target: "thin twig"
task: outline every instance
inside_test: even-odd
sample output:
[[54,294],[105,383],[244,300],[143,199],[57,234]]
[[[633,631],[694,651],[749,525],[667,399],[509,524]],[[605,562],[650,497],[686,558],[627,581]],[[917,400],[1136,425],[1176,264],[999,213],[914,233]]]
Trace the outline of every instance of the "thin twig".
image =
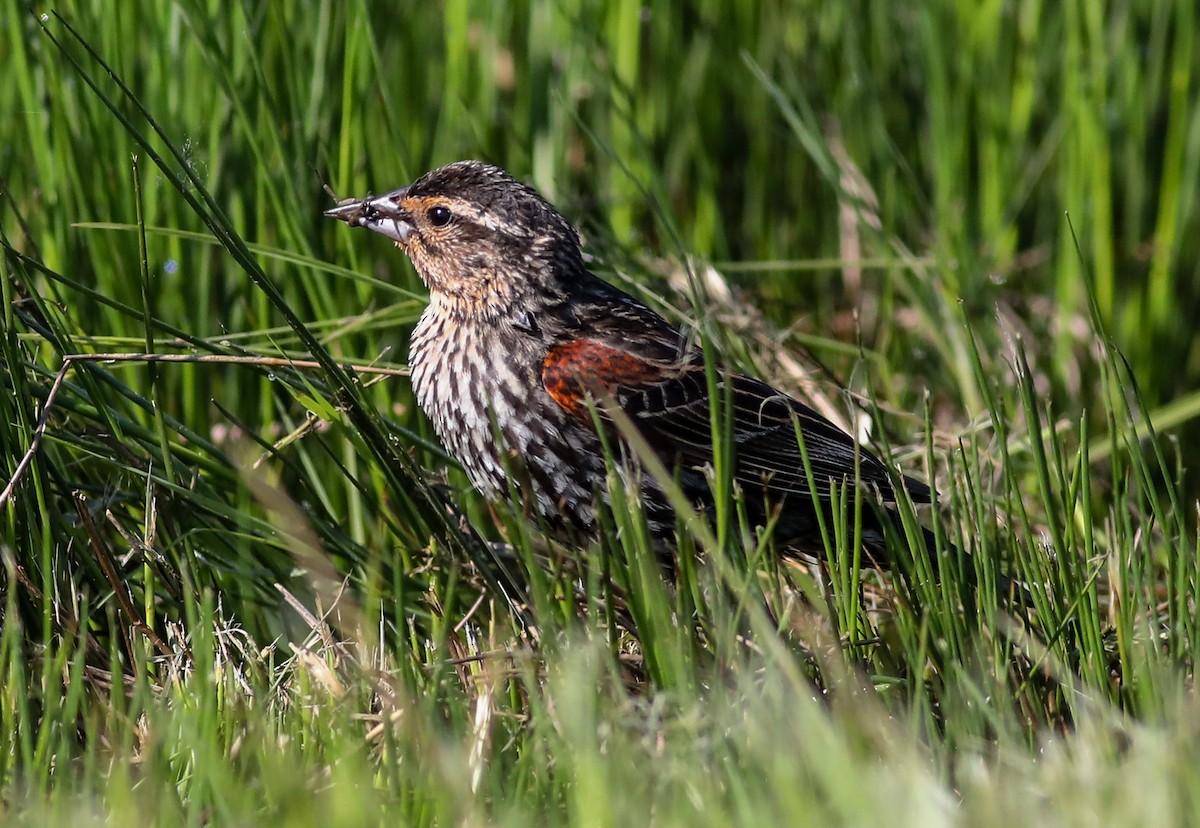
[[70,360],[65,360],[48,394],[38,421],[34,429],[32,440],[28,449],[17,466],[11,479],[0,495],[0,509],[7,503],[20,480],[29,467],[41,444],[56,397],[60,390],[71,365]]
[[[130,362],[153,363],[206,363],[256,365],[267,367],[286,367],[312,369],[318,369],[323,367],[318,361],[254,356],[242,356],[218,354],[172,354],[150,353],[87,353],[64,355],[64,364],[71,362],[108,362],[113,363]],[[356,373],[395,376],[409,376],[409,368],[388,368],[376,366],[347,364],[346,367]]]
[[[65,380],[67,373],[73,368],[75,363],[92,362],[122,363],[127,362],[152,363],[208,363],[250,365],[312,369],[321,369],[322,365],[316,361],[254,356],[140,353],[80,353],[64,355],[62,365],[48,394],[28,449],[17,466],[10,480],[0,495],[0,509],[6,505],[20,481],[30,466],[41,444],[55,400]],[[409,369],[347,364],[348,368],[356,373],[392,376],[409,376]]]

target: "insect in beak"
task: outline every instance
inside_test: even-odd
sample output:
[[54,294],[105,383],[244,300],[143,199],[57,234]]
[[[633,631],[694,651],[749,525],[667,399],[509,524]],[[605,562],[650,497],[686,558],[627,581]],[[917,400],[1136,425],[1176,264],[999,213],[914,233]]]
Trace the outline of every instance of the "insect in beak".
[[361,199],[350,198],[339,201],[338,206],[324,212],[325,216],[341,220],[353,227],[364,227],[392,239],[399,246],[404,244],[414,229],[408,213],[401,205],[408,188],[401,188],[385,195],[377,196],[367,196]]

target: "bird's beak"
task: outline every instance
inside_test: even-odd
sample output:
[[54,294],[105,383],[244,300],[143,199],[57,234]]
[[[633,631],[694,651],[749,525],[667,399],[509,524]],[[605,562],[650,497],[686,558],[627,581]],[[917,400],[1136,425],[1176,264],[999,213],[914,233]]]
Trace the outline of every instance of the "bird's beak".
[[355,199],[344,200],[336,207],[324,212],[325,216],[341,220],[353,227],[364,227],[386,236],[399,244],[404,244],[414,229],[408,213],[401,205],[408,188],[401,188],[385,195]]

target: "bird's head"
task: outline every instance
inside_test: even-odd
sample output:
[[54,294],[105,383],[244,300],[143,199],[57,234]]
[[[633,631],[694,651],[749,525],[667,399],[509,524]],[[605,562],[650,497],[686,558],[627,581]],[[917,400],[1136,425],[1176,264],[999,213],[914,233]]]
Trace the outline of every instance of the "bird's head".
[[505,313],[525,297],[546,292],[584,272],[578,235],[566,219],[535,191],[500,168],[477,161],[459,161],[427,173],[408,186],[380,196],[347,200],[324,214],[381,233],[405,251],[435,300],[445,302],[455,313],[491,318]]

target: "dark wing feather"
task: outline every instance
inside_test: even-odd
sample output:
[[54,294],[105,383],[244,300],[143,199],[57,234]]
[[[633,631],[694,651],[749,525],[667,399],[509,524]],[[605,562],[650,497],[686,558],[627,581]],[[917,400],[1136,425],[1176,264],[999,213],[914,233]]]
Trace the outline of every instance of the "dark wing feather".
[[[717,379],[718,400],[729,399],[735,454],[735,479],[748,489],[757,488],[778,495],[810,495],[810,489],[796,432],[802,436],[813,476],[813,489],[822,500],[831,497],[834,482],[841,485],[854,482],[857,455],[857,481],[866,488],[877,491],[886,502],[895,498],[891,475],[878,459],[855,443],[854,439],[811,409],[758,380],[737,374]],[[618,386],[611,395],[653,446],[685,466],[698,467],[713,462],[708,389],[702,363],[695,359],[652,384]],[[929,488],[917,481],[904,480],[911,497],[920,502],[929,501]]]
[[[591,297],[597,302],[575,304],[566,328],[578,330],[580,339],[567,339],[551,348],[543,367],[543,382],[550,395],[568,412],[591,423],[584,396],[614,400],[664,459],[686,468],[700,468],[713,462],[708,390],[702,355],[688,344],[681,333],[643,304],[601,282],[604,296]],[[729,399],[735,447],[735,479],[745,488],[763,490],[774,496],[809,496],[810,490],[796,433],[797,425],[804,439],[818,498],[831,498],[834,484],[854,484],[857,458],[857,481],[889,502],[896,498],[891,475],[885,466],[840,429],[808,407],[754,378],[729,374],[717,380],[719,399]],[[915,501],[928,502],[931,492],[925,484],[904,477],[904,486]]]

